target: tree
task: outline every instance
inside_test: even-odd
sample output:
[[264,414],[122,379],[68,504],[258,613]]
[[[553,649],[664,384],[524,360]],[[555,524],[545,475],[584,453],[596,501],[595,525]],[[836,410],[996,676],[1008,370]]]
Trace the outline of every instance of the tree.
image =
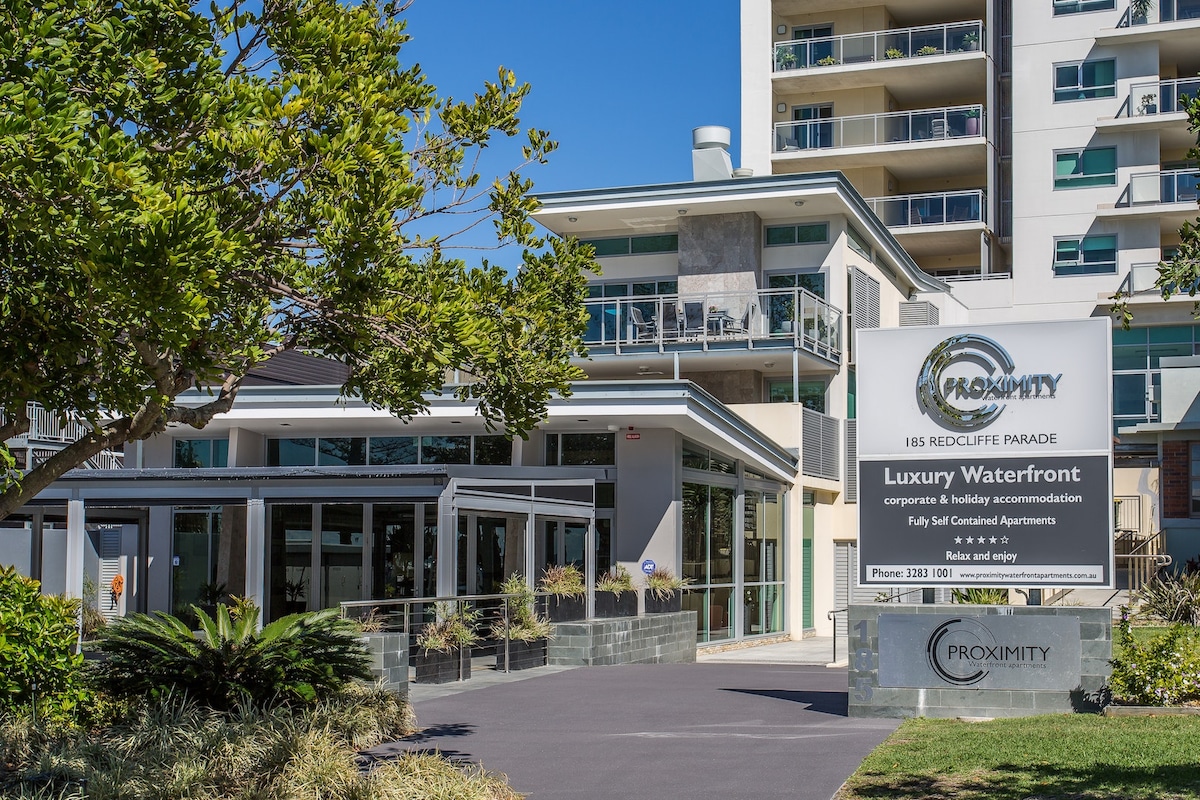
[[[515,170],[486,184],[477,171],[479,154],[497,141],[521,135],[518,113],[529,88],[504,69],[468,102],[439,99],[418,65],[405,66],[399,55],[408,37],[396,3],[345,6],[334,0],[264,0],[260,8],[195,6],[190,0],[8,0],[0,4],[0,54],[6,67],[0,89],[0,429],[0,442],[28,429],[27,402],[87,420],[92,431],[22,477],[13,468],[12,453],[0,445],[1,519],[69,469],[104,450],[153,435],[172,422],[200,427],[231,406],[247,370],[282,350],[305,347],[351,367],[345,393],[406,418],[426,408],[425,393],[441,389],[447,370],[460,369],[471,377],[456,395],[477,404],[486,420],[521,435],[542,418],[551,392],[568,392],[587,317],[582,302],[591,252],[574,241],[538,237],[529,216],[536,207],[529,182]],[[448,255],[454,236],[414,233],[432,218],[462,220],[459,231],[491,221],[499,244],[516,243],[524,253],[514,273],[483,260],[476,268]],[[521,166],[543,161],[555,146],[544,130],[525,131]],[[198,407],[179,404],[178,395],[194,386],[208,389],[207,401]]]

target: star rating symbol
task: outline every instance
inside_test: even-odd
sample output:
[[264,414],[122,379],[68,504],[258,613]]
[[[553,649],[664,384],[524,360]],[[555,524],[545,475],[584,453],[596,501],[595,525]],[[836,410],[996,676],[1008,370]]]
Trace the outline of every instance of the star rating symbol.
[[957,535],[954,539],[954,543],[957,544],[961,544],[962,542],[962,537]]
[[974,542],[974,538],[972,537],[967,537],[966,539],[966,543],[969,544],[973,544]]
[[990,538],[990,543],[993,544],[997,543],[997,537],[993,536],[991,537]]
[[1004,544],[1008,544],[1009,542],[1009,537],[1005,536],[1001,538],[1001,543]]

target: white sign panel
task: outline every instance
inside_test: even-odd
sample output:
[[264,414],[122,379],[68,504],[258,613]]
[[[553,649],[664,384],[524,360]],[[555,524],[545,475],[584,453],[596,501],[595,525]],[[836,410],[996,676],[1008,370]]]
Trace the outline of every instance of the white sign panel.
[[1111,327],[1107,318],[1074,321],[868,330],[857,333],[860,583],[881,585],[1030,586],[1112,586]]

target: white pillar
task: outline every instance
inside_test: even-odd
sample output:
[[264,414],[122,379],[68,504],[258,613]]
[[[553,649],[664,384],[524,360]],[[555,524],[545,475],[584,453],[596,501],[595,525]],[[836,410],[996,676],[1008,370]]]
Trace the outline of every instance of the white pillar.
[[80,500],[69,500],[67,507],[67,532],[64,593],[68,598],[83,599],[84,569],[84,556],[86,540],[84,502]]
[[[245,596],[252,600],[259,609],[259,625],[263,624],[262,616],[267,594],[265,583],[265,555],[266,551],[265,532],[265,505],[263,499],[248,499],[246,507],[246,539]],[[279,568],[284,569],[282,563]]]
[[595,615],[596,551],[596,536],[594,511],[593,515],[589,518],[585,536],[585,558],[586,616],[589,620]]

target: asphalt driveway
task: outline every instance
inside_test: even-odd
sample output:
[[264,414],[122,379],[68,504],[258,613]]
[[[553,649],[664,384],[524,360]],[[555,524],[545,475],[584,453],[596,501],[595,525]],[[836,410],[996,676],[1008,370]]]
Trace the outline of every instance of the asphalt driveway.
[[773,798],[828,800],[870,751],[897,727],[897,720],[847,719],[846,670],[804,666],[707,663],[580,668],[413,703],[422,732],[371,752],[382,756],[398,750],[433,750],[507,774],[513,787],[534,799],[613,800],[620,798]]

